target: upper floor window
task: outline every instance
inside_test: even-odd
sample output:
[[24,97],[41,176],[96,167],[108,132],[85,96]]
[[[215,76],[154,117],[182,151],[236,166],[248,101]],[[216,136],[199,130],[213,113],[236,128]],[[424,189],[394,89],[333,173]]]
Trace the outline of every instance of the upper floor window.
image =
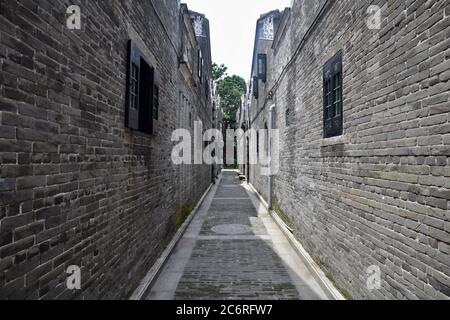
[[131,63],[131,72],[129,86],[130,97],[129,100],[129,107],[133,109],[138,109],[139,85],[139,68],[135,63]]
[[259,130],[257,130],[256,133],[256,137],[257,141],[256,143],[257,153],[258,158],[259,156],[259,145],[260,141],[259,134]]
[[269,156],[269,143],[270,143],[269,139],[270,139],[268,126],[267,122],[265,122],[264,127],[264,143],[266,155]]
[[338,136],[343,134],[343,83],[342,52],[340,52],[326,63],[323,69],[323,101],[324,106],[323,110],[324,124],[324,137],[326,138]]
[[203,75],[204,61],[202,56],[202,52],[199,48],[198,53],[198,76],[200,80],[200,82],[203,82]]
[[258,54],[257,60],[258,78],[265,82],[267,81],[267,55],[265,54]]
[[285,119],[286,125],[287,127],[291,126],[294,120],[294,114],[292,108],[287,108],[285,114]]
[[259,86],[258,86],[259,84],[258,77],[256,76],[253,77],[252,86],[253,90],[253,94],[256,99],[258,99],[259,95]]
[[153,116],[155,120],[158,120],[159,118],[159,89],[156,85],[154,88],[153,95]]
[[127,82],[126,95],[126,107],[125,118],[127,127],[136,130],[148,133],[153,134],[157,125],[156,122],[159,116],[159,80],[158,75],[154,67],[153,68],[146,58],[134,42],[130,40],[128,44]]

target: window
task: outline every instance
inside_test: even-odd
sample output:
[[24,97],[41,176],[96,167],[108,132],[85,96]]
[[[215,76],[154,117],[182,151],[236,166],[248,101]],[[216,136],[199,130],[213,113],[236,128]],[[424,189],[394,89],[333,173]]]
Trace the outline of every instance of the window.
[[138,109],[138,99],[139,91],[138,93],[139,85],[139,67],[134,63],[132,63],[130,81],[129,86],[130,94],[129,107],[133,109]]
[[126,91],[126,110],[125,114],[126,126],[129,128],[147,133],[152,134],[156,131],[157,123],[159,116],[159,79],[156,70],[147,61],[145,57],[133,41],[130,40],[128,44],[127,90]]
[[159,89],[156,85],[154,88],[153,95],[153,104],[154,102],[153,109],[153,119],[158,120],[159,120]]
[[270,144],[269,140],[270,136],[269,138],[269,131],[268,127],[267,122],[265,122],[264,127],[265,139],[264,144],[265,142],[265,151],[267,156],[269,156],[269,142]]
[[259,89],[258,85],[259,85],[258,81],[258,77],[256,76],[254,76],[253,79],[253,84],[252,82],[253,90],[253,94],[256,99],[258,99],[259,93]]
[[323,99],[324,103],[324,137],[327,138],[338,136],[343,134],[343,87],[342,64],[342,52],[340,52],[325,64],[323,71],[323,89],[324,95]]
[[287,108],[286,111],[285,116],[286,126],[289,127],[292,125],[294,118],[293,120],[294,116],[293,111],[291,108]]
[[258,74],[258,78],[260,79],[265,83],[267,80],[267,55],[265,54],[258,54],[257,62]]
[[198,76],[200,80],[200,83],[204,82],[203,81],[203,73],[204,61],[203,59],[201,50],[199,48],[198,53]]
[[259,135],[259,131],[258,129],[256,134],[257,140],[256,144],[257,151],[257,155],[259,159],[259,146],[260,140]]

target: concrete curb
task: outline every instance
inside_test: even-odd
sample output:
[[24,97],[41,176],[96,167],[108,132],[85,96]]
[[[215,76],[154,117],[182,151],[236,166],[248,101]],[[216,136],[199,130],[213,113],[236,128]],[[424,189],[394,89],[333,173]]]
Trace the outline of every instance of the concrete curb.
[[[319,284],[325,292],[330,299],[335,300],[346,300],[344,296],[340,292],[328,278],[327,278],[325,274],[320,268],[314,261],[309,254],[295,237],[286,225],[281,219],[274,211],[270,211],[270,215],[286,237],[287,237],[291,245],[299,255],[310,271],[315,279]],[[251,183],[248,183],[249,187],[253,190],[264,206],[268,209],[268,204],[260,194],[254,187]]]
[[[215,184],[211,183],[196,206],[193,211],[182,225],[178,230],[172,240],[152,267],[131,296],[128,300],[142,300],[147,292],[152,286],[166,264],[170,256],[178,243],[186,231],[188,227],[198,212],[206,197],[209,193]],[[220,184],[222,173],[216,183],[216,184]]]

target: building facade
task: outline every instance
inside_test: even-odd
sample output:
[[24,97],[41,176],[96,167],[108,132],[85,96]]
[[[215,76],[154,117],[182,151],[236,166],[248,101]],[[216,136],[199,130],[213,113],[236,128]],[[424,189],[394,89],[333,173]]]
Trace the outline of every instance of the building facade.
[[[224,129],[223,118],[223,111],[221,107],[221,99],[218,90],[218,86],[216,81],[213,81],[213,96],[212,94],[213,100],[213,121],[212,128],[217,130],[218,132],[222,133]],[[220,161],[216,161],[218,162],[214,165],[213,171],[214,170],[213,177],[216,181],[218,179],[223,168],[223,164],[220,163]]]
[[258,20],[252,71],[251,129],[269,128],[269,106],[276,105],[273,127],[280,130],[280,171],[273,177],[272,194],[268,194],[268,178],[260,175],[260,166],[251,166],[250,181],[266,199],[272,198],[273,207],[294,230],[295,235],[313,258],[346,297],[358,299],[448,299],[450,295],[450,104],[449,96],[450,88],[450,7],[447,1],[363,1],[295,0],[291,8],[266,14]]
[[[185,217],[201,197],[212,181],[212,166],[175,166],[171,160],[173,130],[181,128],[193,130],[194,121],[202,121],[204,130],[212,127],[211,59],[208,21],[203,15],[190,11],[176,0],[158,1],[72,1],[70,8],[67,1],[0,1],[0,228],[0,299],[26,298],[31,299],[108,299],[127,298],[160,255]],[[81,290],[69,290],[66,282],[69,265],[81,270]],[[80,28],[77,27],[77,10],[80,14]]]

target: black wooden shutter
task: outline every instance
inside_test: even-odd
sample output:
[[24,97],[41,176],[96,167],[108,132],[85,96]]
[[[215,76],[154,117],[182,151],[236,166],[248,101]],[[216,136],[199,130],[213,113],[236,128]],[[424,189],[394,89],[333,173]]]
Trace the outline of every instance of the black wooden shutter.
[[160,78],[159,74],[156,69],[154,69],[153,86],[153,119],[157,121],[159,120],[159,114],[160,98],[159,100],[160,94]]
[[201,67],[200,71],[201,75],[200,80],[201,84],[203,82],[204,68],[204,60],[202,56],[201,61]]
[[140,97],[139,101],[140,106],[139,119],[139,130],[146,133],[152,134],[153,130],[153,91],[153,86],[154,70],[141,56],[141,66],[140,89]]
[[258,87],[259,83],[258,78],[259,77],[255,76],[253,78],[253,94],[256,99],[258,99],[259,93],[259,85]]
[[134,43],[130,40],[128,43],[128,54],[126,92],[126,96],[125,121],[126,127],[137,130],[139,129],[139,83],[141,71],[140,64],[141,55],[139,50]]
[[202,83],[203,71],[203,59],[201,50],[199,48],[198,53],[198,75],[200,82],[201,83]]
[[258,70],[258,78],[262,80],[265,83],[267,80],[267,55],[265,54],[258,54],[257,68]]
[[201,52],[202,51],[198,50],[198,54],[197,59],[198,63],[197,68],[197,74],[200,79],[201,76],[200,72],[201,60]]

